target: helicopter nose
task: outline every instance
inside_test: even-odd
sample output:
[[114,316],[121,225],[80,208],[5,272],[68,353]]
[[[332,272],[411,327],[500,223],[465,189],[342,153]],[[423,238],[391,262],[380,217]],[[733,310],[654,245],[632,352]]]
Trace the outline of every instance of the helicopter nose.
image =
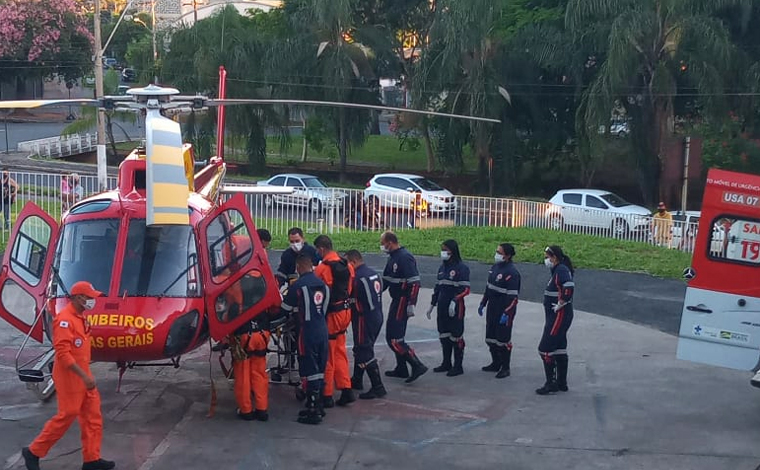
[[189,348],[196,335],[199,325],[200,315],[198,310],[194,309],[175,319],[170,328],[164,348],[164,356],[168,358],[175,357],[179,355]]

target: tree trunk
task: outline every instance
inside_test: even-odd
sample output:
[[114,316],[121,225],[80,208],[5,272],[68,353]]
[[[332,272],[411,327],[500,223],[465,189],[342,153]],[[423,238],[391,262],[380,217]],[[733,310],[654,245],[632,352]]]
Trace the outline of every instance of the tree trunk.
[[341,108],[338,110],[339,116],[339,145],[340,167],[340,174],[339,179],[342,184],[346,182],[347,151],[347,129],[346,112],[345,108]]
[[[308,143],[306,137],[302,131],[303,140],[301,162],[306,162],[307,158],[308,150]],[[303,112],[301,115],[302,127],[305,131],[306,125],[306,120],[304,117]]]
[[634,127],[631,137],[633,140],[639,184],[644,202],[647,207],[654,207],[661,196],[661,190],[660,186],[663,163],[662,145],[664,136],[668,135],[668,122],[672,113],[672,99],[657,100],[651,97],[646,97],[637,120],[638,125]]
[[106,113],[106,123],[107,135],[112,152],[113,158],[117,157],[117,151],[114,134],[113,133],[113,129],[112,118]]
[[379,111],[375,110],[371,110],[370,127],[370,135],[381,135],[380,128]]
[[427,158],[427,171],[431,172],[435,170],[435,154],[432,143],[430,135],[429,128],[427,121],[423,119],[420,127],[422,132],[423,138],[425,145],[426,154]]

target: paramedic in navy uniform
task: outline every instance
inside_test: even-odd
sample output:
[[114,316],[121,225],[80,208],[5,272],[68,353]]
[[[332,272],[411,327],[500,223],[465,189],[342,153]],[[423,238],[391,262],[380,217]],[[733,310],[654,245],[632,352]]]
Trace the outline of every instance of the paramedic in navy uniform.
[[[388,289],[391,299],[386,325],[386,341],[395,354],[397,365],[395,369],[384,372],[389,377],[406,378],[405,382],[410,383],[425,373],[429,369],[419,360],[412,347],[405,342],[405,336],[408,318],[414,315],[414,309],[416,305],[420,286],[420,277],[415,258],[405,248],[400,246],[396,234],[389,231],[382,234],[380,240],[380,246],[382,251],[390,255],[383,273],[383,288]],[[407,362],[412,366],[411,375],[407,367]]]
[[545,249],[545,264],[551,271],[551,276],[544,293],[545,324],[542,337],[538,349],[543,362],[546,378],[545,384],[540,388],[536,390],[536,394],[543,395],[568,390],[567,383],[568,358],[567,351],[567,332],[571,325],[573,317],[572,300],[574,289],[573,275],[574,271],[571,261],[563,252],[559,246],[550,246]]
[[[441,248],[441,255],[442,263],[439,268],[429,310],[426,317],[430,320],[433,309],[437,306],[437,327],[443,354],[442,364],[434,368],[434,372],[446,372],[448,376],[457,376],[463,374],[462,362],[465,345],[463,334],[465,309],[464,299],[470,292],[470,271],[468,266],[462,261],[457,242],[452,239],[443,242]],[[452,351],[454,358],[453,367],[451,362]]]
[[305,424],[320,424],[324,415],[322,393],[324,386],[324,373],[328,357],[328,335],[326,317],[326,308],[330,301],[330,294],[328,286],[313,273],[312,258],[307,254],[301,254],[295,259],[298,278],[289,289],[281,305],[282,310],[288,313],[295,313],[298,335],[299,368],[300,376],[307,382],[306,391],[307,396],[306,408],[299,413],[298,422]]
[[504,378],[510,376],[510,364],[512,348],[511,337],[521,283],[521,277],[513,262],[515,251],[514,246],[506,242],[498,246],[494,257],[495,263],[489,271],[487,286],[478,310],[479,315],[483,315],[483,310],[486,309],[486,336],[485,341],[488,345],[492,360],[490,364],[481,368],[485,372],[497,372],[496,378]]

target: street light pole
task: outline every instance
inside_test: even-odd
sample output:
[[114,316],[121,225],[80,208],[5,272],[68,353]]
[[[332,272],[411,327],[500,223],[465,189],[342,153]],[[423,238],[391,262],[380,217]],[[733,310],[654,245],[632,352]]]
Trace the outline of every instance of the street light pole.
[[[101,29],[100,0],[94,0],[94,41],[95,63],[95,77],[96,99],[102,99],[104,95],[103,70],[103,65],[101,43]],[[98,109],[97,116],[97,170],[98,184],[100,191],[106,190],[107,184],[107,168],[105,138],[105,115],[103,109]]]

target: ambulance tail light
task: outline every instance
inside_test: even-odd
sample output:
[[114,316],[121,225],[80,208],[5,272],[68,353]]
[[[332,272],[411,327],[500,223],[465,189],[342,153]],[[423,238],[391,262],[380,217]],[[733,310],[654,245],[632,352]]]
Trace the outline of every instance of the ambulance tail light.
[[194,309],[184,314],[175,320],[170,328],[163,352],[166,357],[174,357],[179,355],[189,347],[197,332],[200,321],[200,315],[198,311]]

